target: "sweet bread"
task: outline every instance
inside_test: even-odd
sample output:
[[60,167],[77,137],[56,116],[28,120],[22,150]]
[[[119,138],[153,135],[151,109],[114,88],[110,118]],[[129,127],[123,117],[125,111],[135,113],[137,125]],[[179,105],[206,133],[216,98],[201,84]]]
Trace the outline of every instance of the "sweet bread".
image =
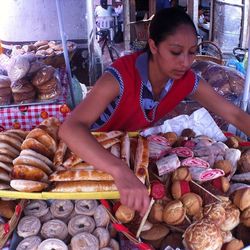
[[94,215],[96,209],[98,205],[97,201],[95,200],[88,200],[84,199],[86,200],[77,200],[75,203],[75,212],[78,214],[88,215],[90,216]]
[[41,242],[42,241],[40,237],[38,236],[31,236],[27,237],[20,242],[17,247],[16,250],[36,250]]
[[30,215],[35,216],[39,218],[43,216],[48,213],[49,209],[46,202],[42,200],[32,200],[24,209],[24,213],[26,216]]
[[41,232],[40,232],[41,234],[44,239],[52,238],[56,238],[61,240],[65,240],[68,235],[68,230],[67,225],[62,221],[57,219],[53,219],[46,222],[42,225]]
[[67,246],[62,240],[54,238],[51,238],[47,239],[41,242],[37,249],[38,250],[68,250],[68,247]]
[[95,222],[93,218],[89,216],[85,215],[77,215],[70,219],[70,220],[68,224],[68,231],[71,236],[77,235],[78,233],[85,232],[91,233],[94,231],[96,224],[95,226]]
[[51,205],[50,208],[51,213],[53,217],[60,219],[66,219],[72,212],[74,208],[74,204],[69,200],[54,200]]
[[108,246],[110,239],[110,235],[108,230],[102,227],[98,227],[94,230],[93,235],[97,237],[99,241],[99,246],[100,248],[104,248],[104,247]]
[[19,222],[18,226],[17,227],[17,234],[21,237],[25,238],[29,236],[33,236],[37,235],[40,230],[41,226],[41,222],[40,221],[37,217],[33,216],[24,216]]
[[93,235],[89,233],[85,232],[81,233],[80,233],[72,237],[71,242],[71,246],[72,250],[80,250],[78,249],[85,250],[91,250],[89,249],[98,250],[99,248],[99,243],[97,238]]

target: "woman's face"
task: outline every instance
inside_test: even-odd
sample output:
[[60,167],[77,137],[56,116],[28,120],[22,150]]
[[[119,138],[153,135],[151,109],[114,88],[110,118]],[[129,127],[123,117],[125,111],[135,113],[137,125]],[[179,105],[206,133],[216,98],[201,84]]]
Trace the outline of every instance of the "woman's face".
[[153,56],[153,60],[157,65],[161,73],[167,77],[174,79],[180,79],[191,66],[195,57],[197,48],[197,38],[194,32],[193,28],[188,25],[183,24],[178,27],[176,31],[173,35],[169,35],[165,40],[158,44],[158,46],[151,46],[151,51]]

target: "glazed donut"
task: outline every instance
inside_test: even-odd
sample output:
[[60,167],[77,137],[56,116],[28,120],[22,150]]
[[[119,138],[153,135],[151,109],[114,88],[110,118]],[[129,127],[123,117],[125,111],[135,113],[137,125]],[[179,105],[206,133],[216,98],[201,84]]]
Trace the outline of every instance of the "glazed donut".
[[98,205],[97,201],[95,200],[77,200],[75,203],[75,210],[77,214],[89,215],[90,216],[94,215],[96,209]]
[[41,232],[42,237],[46,239],[49,238],[57,238],[61,240],[63,240],[67,237],[68,233],[68,229],[66,224],[62,221],[57,219],[53,219],[53,220],[48,221],[42,225]]
[[92,233],[94,231],[95,227],[95,222],[92,217],[85,215],[77,215],[70,219],[70,220],[68,224],[68,231],[71,236],[73,236],[79,233],[84,232]]
[[51,239],[47,239],[41,242],[37,249],[38,250],[68,250],[68,248],[66,244],[61,240],[54,238],[49,238]]
[[46,202],[42,200],[32,200],[24,209],[24,213],[26,216],[31,215],[38,217],[40,217],[46,215],[48,213],[49,209]]
[[66,219],[70,215],[74,208],[74,204],[69,200],[54,200],[51,205],[50,207],[50,211],[53,216],[53,217],[61,219]]
[[17,250],[37,250],[37,248],[41,242],[42,241],[40,237],[38,236],[32,236],[28,237],[22,240],[18,245],[16,249]]
[[17,228],[17,234],[21,237],[25,238],[29,236],[32,236],[37,235],[41,227],[41,223],[39,219],[37,217],[33,216],[24,216],[20,221]]
[[99,205],[96,209],[94,214],[94,218],[96,226],[97,227],[105,227],[109,224],[110,220],[110,218],[107,212],[103,206],[104,205]]
[[110,241],[110,235],[108,230],[102,227],[99,227],[94,230],[93,235],[97,237],[99,241],[99,246],[100,248],[104,248],[104,247],[108,246],[108,245]]
[[93,235],[89,233],[85,232],[81,233],[80,233],[72,237],[71,242],[71,246],[72,250],[98,250],[99,248],[99,243],[97,238]]
[[40,217],[39,218],[42,224],[43,223],[44,223],[55,218],[53,216],[50,211],[50,210],[47,212],[48,213]]
[[110,238],[109,247],[113,248],[111,249],[113,250],[120,250],[119,244],[116,240],[112,238],[111,240]]

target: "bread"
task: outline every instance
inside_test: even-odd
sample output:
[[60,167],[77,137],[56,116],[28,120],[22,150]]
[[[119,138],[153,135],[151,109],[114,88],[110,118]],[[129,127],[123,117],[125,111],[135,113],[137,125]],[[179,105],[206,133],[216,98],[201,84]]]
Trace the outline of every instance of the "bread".
[[177,134],[173,132],[165,132],[167,133],[163,133],[162,136],[166,138],[170,144],[172,146],[175,142],[176,144],[176,142],[178,138]]
[[21,80],[18,80],[13,83],[12,82],[11,89],[13,94],[14,102],[17,103],[24,103],[33,102],[35,98],[36,94],[36,92],[34,87],[29,81],[24,79],[19,79]]
[[216,202],[218,203],[213,203],[206,206],[204,206],[203,212],[204,218],[208,219],[212,223],[213,223],[219,226],[225,221],[226,217],[226,213],[225,208],[221,205],[223,204]]
[[46,66],[44,67],[37,72],[35,76],[34,76],[32,80],[32,84],[37,87],[38,87],[44,83],[45,82],[49,81],[53,76],[55,72],[55,68],[54,68],[51,66]]
[[98,192],[113,191],[117,191],[117,188],[114,182],[112,181],[70,181],[66,182],[61,182],[55,183],[55,187],[52,188],[51,192]]
[[122,131],[111,131],[109,132],[104,132],[96,134],[93,134],[93,135],[97,140],[99,142],[105,141],[110,139],[117,138],[118,138],[124,134]]
[[236,206],[242,211],[249,207],[250,205],[250,188],[242,188],[244,189],[240,189],[236,191],[235,192],[233,196],[233,201]]
[[62,140],[60,140],[58,144],[58,146],[54,155],[53,162],[53,163],[55,167],[56,168],[61,165],[62,165],[63,161],[64,161],[64,157],[66,153],[67,147],[66,143]]
[[220,229],[214,224],[207,220],[202,220],[194,223],[189,226],[186,230],[184,234],[184,239],[183,244],[184,242],[185,249],[194,250],[199,250],[203,249],[210,250],[216,250],[221,249],[223,242],[223,240]]
[[183,180],[187,181],[191,181],[192,178],[190,173],[187,167],[180,167],[176,169],[172,174],[172,182],[175,181],[179,181]]
[[61,123],[59,119],[55,117],[50,117],[42,121],[38,127],[42,129],[48,133],[57,143],[58,139],[58,130]]
[[18,153],[21,149],[21,142],[17,139],[9,134],[0,133],[0,139],[1,143],[5,143],[9,145],[17,150],[18,150]]
[[242,222],[245,226],[250,227],[250,207],[247,208],[241,213],[240,218],[241,224]]
[[149,214],[148,220],[153,223],[158,223],[163,221],[163,211],[164,207],[162,203],[156,201],[153,205]]
[[233,168],[233,167],[230,161],[228,160],[218,160],[220,161],[216,161],[214,164],[214,168],[217,168],[223,170],[225,174],[225,176],[229,175],[232,172]]
[[41,143],[37,140],[33,138],[26,138],[23,142],[21,146],[22,151],[23,150],[26,149],[30,149],[51,159],[53,158],[53,156],[49,150]]
[[223,250],[240,250],[244,248],[244,245],[242,240],[234,239],[231,240],[231,241],[223,246]]
[[200,213],[200,210],[202,210],[202,206],[203,202],[201,197],[197,194],[190,192],[185,194],[179,199],[181,200],[183,204],[186,209],[186,211],[187,215],[191,216],[195,216],[195,215]]
[[184,129],[183,129],[181,133],[182,138],[183,137],[193,138],[197,135],[196,134],[192,129],[188,128]]
[[25,165],[15,165],[13,169],[12,170],[11,175],[12,179],[21,179],[37,181],[47,182],[48,180],[48,176],[44,171],[39,168],[33,166]]
[[31,130],[27,136],[26,139],[31,138],[35,139],[44,145],[49,151],[51,155],[55,155],[54,154],[56,151],[57,145],[55,140],[44,130],[40,128],[36,128],[32,130]]
[[14,201],[10,200],[8,201],[0,200],[0,216],[4,217],[8,219],[10,219],[13,215],[15,211],[15,207],[16,205]]
[[11,187],[16,190],[22,192],[39,192],[47,188],[48,186],[48,184],[41,182],[29,180],[17,179],[19,180],[11,180],[10,183]]
[[171,193],[174,199],[178,199],[184,194],[190,192],[190,188],[189,183],[190,182],[182,180],[180,181],[173,181],[171,188]]
[[122,223],[128,223],[133,220],[135,213],[135,211],[124,205],[120,205],[116,211],[115,214],[116,219],[117,219]]
[[39,159],[33,156],[29,155],[21,155],[19,156],[13,160],[14,167],[16,165],[26,165],[38,168],[45,172],[45,173],[50,174],[52,173],[52,171],[48,165],[46,163]]
[[22,138],[23,139],[25,139],[28,133],[28,131],[25,131],[21,129],[9,129],[8,132],[16,134]]
[[220,176],[222,177],[219,177],[215,179],[212,180],[211,183],[213,186],[224,193],[225,193],[229,190],[230,186],[230,183],[228,178],[224,176]]
[[11,99],[12,97],[10,84],[11,84],[10,80],[7,76],[1,75],[0,76],[0,105],[6,105],[11,103]]
[[109,174],[101,171],[95,170],[83,170],[78,169],[74,170],[60,170],[55,172],[50,175],[50,181],[79,181],[83,180],[94,181],[102,181],[100,180],[107,181],[112,181],[113,179],[113,177]]
[[180,224],[184,221],[186,213],[186,209],[183,205],[181,201],[177,200],[173,200],[175,201],[171,201],[166,204],[163,211],[163,221],[167,224],[172,225],[176,225]]
[[224,208],[226,213],[225,214],[225,221],[222,223],[220,225],[221,230],[226,231],[230,231],[236,227],[240,222],[240,212],[238,208],[230,201],[226,201],[221,203]]
[[0,180],[8,182],[10,181],[10,177],[8,173],[8,172],[1,168],[0,169]]

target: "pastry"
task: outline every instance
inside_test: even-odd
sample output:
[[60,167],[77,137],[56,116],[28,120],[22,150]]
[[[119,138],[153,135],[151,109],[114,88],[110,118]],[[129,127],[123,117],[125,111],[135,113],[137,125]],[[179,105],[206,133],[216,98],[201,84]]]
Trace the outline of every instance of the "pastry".
[[37,217],[33,216],[24,216],[19,222],[17,228],[17,234],[21,237],[25,238],[31,236],[33,236],[37,235],[40,230],[41,226],[41,222],[40,221]]
[[110,220],[110,218],[107,212],[103,206],[104,205],[99,205],[96,209],[94,214],[94,218],[96,225],[96,227],[105,227],[109,224]]
[[85,215],[77,215],[70,219],[70,220],[68,224],[68,231],[71,236],[77,235],[78,233],[85,232],[91,233],[94,231],[96,224],[95,226],[95,222],[93,218],[89,216]]
[[96,209],[98,205],[97,201],[95,200],[88,200],[84,199],[86,200],[77,200],[75,203],[75,212],[78,214],[88,215],[90,216],[94,215]]
[[110,239],[110,235],[108,230],[102,227],[98,227],[94,230],[93,235],[97,237],[99,241],[99,246],[100,248],[104,248],[104,247],[108,246]]
[[116,211],[115,214],[116,219],[117,219],[122,223],[129,223],[134,218],[135,212],[135,211],[124,205],[120,205]]
[[214,224],[207,220],[202,220],[194,223],[189,226],[186,230],[184,234],[184,239],[183,244],[184,242],[185,249],[194,250],[199,250],[203,249],[210,250],[216,250],[221,249],[223,242],[223,240],[220,229]]
[[35,216],[39,218],[43,216],[48,213],[49,209],[46,202],[42,200],[31,200],[28,205],[24,208],[24,213],[26,216],[30,215]]
[[11,84],[11,88],[15,104],[16,103],[30,103],[34,101],[35,100],[36,92],[34,87],[29,81],[24,79],[21,79],[16,81]]
[[68,247],[67,246],[62,240],[54,238],[49,238],[51,239],[47,239],[41,242],[37,249],[38,250],[68,250]]
[[74,208],[74,204],[69,200],[54,200],[51,205],[50,208],[51,213],[53,217],[60,219],[64,219],[68,217],[72,212]]
[[81,233],[80,233],[72,237],[70,245],[72,250],[80,250],[78,249],[85,250],[91,250],[89,249],[98,250],[99,248],[99,243],[97,238],[93,235],[89,233],[85,232]]
[[68,230],[67,225],[62,221],[57,219],[53,219],[46,222],[42,225],[41,232],[40,232],[41,234],[44,239],[52,238],[56,238],[61,240],[65,240],[68,235]]
[[38,247],[42,240],[41,239],[39,236],[31,236],[27,237],[20,242],[17,246],[16,250],[37,250]]

